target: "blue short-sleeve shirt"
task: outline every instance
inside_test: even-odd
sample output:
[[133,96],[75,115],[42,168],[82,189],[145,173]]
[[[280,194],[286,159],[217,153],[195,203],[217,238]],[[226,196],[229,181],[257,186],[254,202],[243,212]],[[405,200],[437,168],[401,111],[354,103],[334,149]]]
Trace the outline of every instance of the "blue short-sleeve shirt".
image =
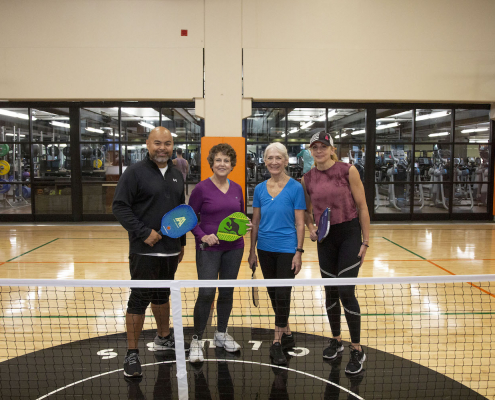
[[257,248],[261,250],[273,252],[294,253],[297,246],[297,234],[295,226],[295,210],[305,210],[306,206],[303,188],[301,184],[294,179],[290,178],[286,185],[276,197],[272,198],[269,194],[266,187],[266,181],[256,186],[254,194],[253,203],[253,208],[260,208],[261,216],[258,234]]

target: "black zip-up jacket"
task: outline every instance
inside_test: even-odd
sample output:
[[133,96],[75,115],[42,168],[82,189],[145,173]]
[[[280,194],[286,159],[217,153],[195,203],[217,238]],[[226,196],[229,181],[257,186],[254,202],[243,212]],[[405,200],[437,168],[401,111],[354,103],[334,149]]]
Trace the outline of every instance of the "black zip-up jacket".
[[181,172],[174,167],[171,159],[167,161],[168,168],[164,177],[157,165],[147,155],[146,159],[128,167],[122,175],[117,185],[112,207],[113,213],[121,224],[128,232],[130,244],[129,249],[130,254],[162,253],[169,254],[178,253],[186,243],[186,235],[176,239],[171,238],[165,235],[152,247],[143,242],[151,235],[152,228],[160,234],[161,222],[163,215],[177,206],[185,203],[184,184]]

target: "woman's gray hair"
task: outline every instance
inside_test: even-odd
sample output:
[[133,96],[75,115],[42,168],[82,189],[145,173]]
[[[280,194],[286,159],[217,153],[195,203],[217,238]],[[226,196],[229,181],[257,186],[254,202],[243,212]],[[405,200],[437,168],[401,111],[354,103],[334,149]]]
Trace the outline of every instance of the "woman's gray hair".
[[275,150],[282,155],[285,159],[285,160],[289,160],[289,156],[287,150],[287,149],[282,143],[278,142],[275,142],[268,145],[264,152],[263,158],[265,162],[269,150]]

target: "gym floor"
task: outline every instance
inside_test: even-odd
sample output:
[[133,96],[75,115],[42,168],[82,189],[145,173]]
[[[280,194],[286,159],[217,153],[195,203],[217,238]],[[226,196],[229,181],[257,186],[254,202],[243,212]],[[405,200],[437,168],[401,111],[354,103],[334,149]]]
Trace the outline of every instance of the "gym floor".
[[[311,393],[313,398],[340,399],[400,398],[495,399],[495,367],[489,365],[495,353],[491,345],[495,338],[494,312],[495,284],[466,284],[438,288],[411,285],[394,297],[395,289],[380,288],[381,292],[370,297],[368,287],[358,289],[363,317],[363,342],[368,355],[363,374],[352,378],[344,374],[347,353],[332,362],[322,363],[321,352],[330,334],[324,310],[324,295],[319,286],[309,293],[300,287],[294,290],[293,303],[306,298],[317,312],[304,313],[296,307],[291,317],[291,326],[305,358],[296,352],[285,369],[270,365],[267,346],[260,343],[270,343],[272,318],[266,292],[260,289],[261,309],[245,308],[249,298],[247,291],[237,290],[231,322],[233,337],[245,340],[241,355],[222,354],[211,346],[207,351],[208,360],[202,368],[188,364],[189,398],[302,398]],[[0,288],[1,301],[0,352],[1,398],[177,398],[174,360],[148,350],[145,345],[154,337],[154,318],[146,318],[142,352],[145,376],[142,382],[126,383],[120,371],[125,351],[124,315],[128,290],[67,288],[61,297],[60,289],[36,287],[19,289],[4,286]],[[44,279],[129,280],[127,234],[121,226],[113,223],[83,224],[0,224],[0,279]],[[359,277],[393,277],[495,274],[495,225],[490,223],[468,224],[374,224],[371,231],[370,246]],[[302,270],[297,279],[320,278],[316,246],[306,236]],[[186,252],[175,279],[197,280],[192,234],[188,234]],[[184,293],[183,309],[186,338],[190,335],[194,297]],[[251,279],[246,250],[238,279]],[[70,357],[73,366],[56,366],[58,357]],[[406,318],[406,312],[419,310],[418,317]],[[102,367],[100,362],[106,355],[109,362]],[[343,330],[343,340],[349,340],[348,331]],[[416,305],[405,297],[419,299]],[[208,330],[205,337],[213,336],[213,331]],[[419,314],[428,314],[425,321]],[[29,382],[23,372],[29,372]]]

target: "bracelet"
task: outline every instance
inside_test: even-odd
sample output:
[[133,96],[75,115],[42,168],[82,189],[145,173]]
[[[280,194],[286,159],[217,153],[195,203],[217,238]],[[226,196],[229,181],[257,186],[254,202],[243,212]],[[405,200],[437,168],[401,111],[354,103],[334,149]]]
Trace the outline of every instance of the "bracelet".
[[366,248],[369,248],[369,246],[367,243],[366,245],[364,241],[362,244],[362,246],[368,247]]
[[304,250],[301,248],[296,248],[296,252],[304,253]]

